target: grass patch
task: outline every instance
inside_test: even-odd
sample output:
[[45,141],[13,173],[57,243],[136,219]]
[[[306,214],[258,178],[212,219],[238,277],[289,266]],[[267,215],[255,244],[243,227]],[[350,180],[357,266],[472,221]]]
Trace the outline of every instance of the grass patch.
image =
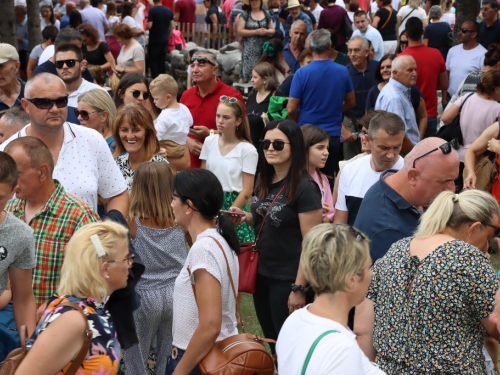
[[243,322],[244,322],[247,333],[249,333],[263,337],[263,333],[260,325],[256,315],[253,300],[253,295],[246,293],[241,293],[242,295],[240,308],[242,316]]

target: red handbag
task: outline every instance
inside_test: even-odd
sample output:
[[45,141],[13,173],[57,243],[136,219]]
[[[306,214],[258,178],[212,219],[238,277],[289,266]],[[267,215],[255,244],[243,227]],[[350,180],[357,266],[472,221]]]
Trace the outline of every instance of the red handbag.
[[263,221],[254,242],[240,244],[240,252],[238,256],[239,266],[239,276],[238,291],[248,293],[254,294],[255,292],[257,279],[259,255],[257,245],[259,239],[268,214],[270,212],[271,208],[284,189],[284,185],[283,185],[272,201],[264,216]]

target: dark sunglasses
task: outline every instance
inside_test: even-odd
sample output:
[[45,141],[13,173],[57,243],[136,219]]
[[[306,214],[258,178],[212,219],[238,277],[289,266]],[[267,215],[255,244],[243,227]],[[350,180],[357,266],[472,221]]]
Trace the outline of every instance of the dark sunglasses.
[[140,90],[132,90],[132,96],[137,99],[141,94],[142,93],[142,96],[144,100],[146,100],[150,97],[150,93],[146,91],[147,92],[141,92]]
[[215,66],[215,64],[206,57],[204,56],[193,56],[190,61],[191,65],[192,64],[196,61],[200,64],[207,64],[207,63],[213,66]]
[[36,106],[37,108],[42,109],[51,109],[54,105],[54,104],[59,108],[63,108],[67,107],[68,103],[68,96],[64,96],[56,99],[36,98],[30,99],[26,98],[26,101],[27,100]]
[[463,33],[471,32],[471,33],[475,31],[473,30],[469,30],[465,28],[461,28],[460,31]]
[[282,151],[284,148],[285,144],[291,144],[280,140],[271,141],[269,140],[262,140],[261,143],[264,150],[268,150],[271,144],[273,145],[273,149],[276,151]]
[[70,59],[66,60],[57,60],[55,63],[57,69],[62,69],[64,65],[65,63],[67,67],[70,68],[74,67],[76,64],[76,62],[81,62],[82,60],[73,59]]
[[90,114],[100,112],[99,110],[93,111],[94,112],[89,112],[85,110],[81,110],[81,111],[77,109],[74,109],[74,112],[76,117],[81,116],[82,119],[85,120],[89,120],[89,116]]
[[228,102],[228,103],[232,104],[236,103],[237,99],[235,97],[231,97],[224,95],[220,97],[220,102],[223,102],[227,100]]
[[495,226],[487,223],[482,222],[481,224],[495,229],[494,233],[494,237],[499,237],[500,235],[500,227]]
[[416,161],[438,150],[441,150],[444,155],[451,153],[452,149],[458,150],[458,142],[455,138],[453,140],[438,147],[414,159],[413,164],[413,168],[415,168],[415,165]]

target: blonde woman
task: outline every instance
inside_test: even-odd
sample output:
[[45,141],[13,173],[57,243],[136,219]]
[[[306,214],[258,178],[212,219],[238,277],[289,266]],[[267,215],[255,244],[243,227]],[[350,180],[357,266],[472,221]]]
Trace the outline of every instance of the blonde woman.
[[94,129],[103,135],[111,151],[113,151],[115,146],[115,141],[113,137],[113,130],[112,126],[116,112],[116,108],[112,99],[107,92],[99,89],[95,89],[81,94],[78,98],[78,109],[75,109],[75,114],[80,122],[81,125]]
[[144,374],[147,370],[148,356],[156,336],[156,350],[158,354],[155,374],[164,374],[168,355],[171,351],[172,335],[173,295],[175,281],[181,270],[187,255],[186,240],[184,230],[179,226],[175,224],[175,218],[171,207],[172,197],[171,190],[174,172],[168,164],[156,162],[145,162],[140,165],[136,172],[132,188],[128,221],[130,232],[135,250],[145,265],[146,269],[135,288],[141,299],[141,305],[134,313],[134,318],[137,334],[140,339],[138,344],[124,351],[124,360],[127,373],[136,374]]
[[437,373],[458,374],[486,374],[485,359],[482,349],[486,334],[498,340],[500,335],[495,324],[488,320],[495,305],[495,293],[499,286],[499,281],[486,253],[489,239],[498,236],[498,222],[500,211],[498,204],[490,194],[477,190],[468,190],[457,194],[447,191],[441,193],[422,216],[414,237],[405,238],[393,244],[385,256],[377,261],[373,267],[373,277],[365,300],[356,310],[354,326],[360,345],[369,358],[375,359],[381,368],[391,374]]
[[49,299],[44,313],[27,345],[29,352],[14,374],[61,375],[65,373],[80,350],[84,341],[87,324],[79,312],[69,307],[61,307],[60,303],[73,302],[83,309],[93,333],[91,345],[87,356],[78,369],[78,374],[87,375],[99,373],[116,374],[120,355],[120,346],[116,337],[115,326],[105,305],[109,297],[113,292],[126,286],[129,270],[133,263],[134,256],[129,253],[127,229],[121,225],[111,222],[88,224],[77,231],[68,243],[65,250],[65,258],[61,271],[61,276],[58,294]]
[[424,29],[428,23],[427,19],[427,15],[425,11],[421,6],[422,2],[419,0],[409,0],[408,3],[400,8],[397,14],[397,23],[399,26],[399,34],[404,33],[406,22],[410,17],[416,17],[422,20],[423,25]]
[[276,348],[279,360],[279,371],[285,374],[298,374],[306,362],[306,358],[313,343],[325,333],[330,332],[321,338],[314,350],[304,373],[308,375],[317,374],[343,374],[360,375],[369,374],[378,375],[385,374],[369,361],[356,342],[356,337],[348,327],[348,314],[351,309],[363,301],[371,278],[371,260],[369,248],[369,239],[352,227],[342,224],[320,224],[312,229],[304,238],[302,245],[301,264],[306,279],[309,285],[316,293],[315,301],[304,308],[293,312],[285,322],[278,337]]

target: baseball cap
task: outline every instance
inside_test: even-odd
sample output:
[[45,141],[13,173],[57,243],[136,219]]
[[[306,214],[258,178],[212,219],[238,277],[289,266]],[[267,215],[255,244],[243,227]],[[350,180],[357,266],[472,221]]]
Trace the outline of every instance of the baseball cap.
[[2,64],[10,60],[19,61],[19,56],[17,51],[15,47],[9,44],[5,43],[0,43],[0,64]]

